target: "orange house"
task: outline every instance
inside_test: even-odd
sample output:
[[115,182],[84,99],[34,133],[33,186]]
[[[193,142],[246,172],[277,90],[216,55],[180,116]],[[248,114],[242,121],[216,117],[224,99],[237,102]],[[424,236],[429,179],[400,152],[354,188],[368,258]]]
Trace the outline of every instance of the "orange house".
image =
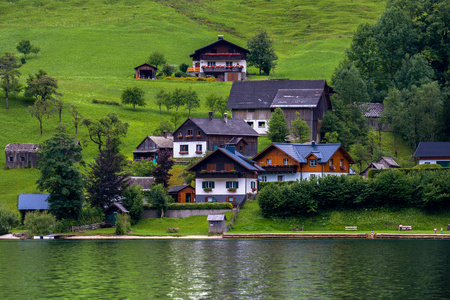
[[168,192],[169,196],[172,196],[177,203],[194,203],[195,201],[195,190],[192,186],[188,185],[182,185],[178,186],[175,186],[169,189]]
[[341,144],[316,144],[313,142],[309,144],[274,143],[256,155],[253,159],[258,165],[264,169],[264,172],[259,172],[258,177],[259,181],[286,181],[308,179],[312,177],[320,177],[328,175],[346,175],[350,174],[350,165],[355,163],[351,157]]

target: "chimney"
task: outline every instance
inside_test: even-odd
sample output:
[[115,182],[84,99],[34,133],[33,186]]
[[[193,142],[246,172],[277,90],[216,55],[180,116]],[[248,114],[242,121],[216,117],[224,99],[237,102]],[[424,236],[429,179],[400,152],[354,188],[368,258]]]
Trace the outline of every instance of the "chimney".
[[213,112],[211,111],[208,112],[209,116],[209,120],[212,121],[213,117]]
[[227,113],[224,113],[224,121],[226,125],[227,123],[227,121],[228,117],[227,119],[228,115]]
[[233,144],[226,144],[225,147],[226,145],[226,150],[230,151],[231,153],[235,154],[235,145]]
[[164,130],[162,133],[162,136],[165,138],[167,138],[167,131]]
[[316,146],[315,145],[315,140],[312,140],[311,143],[312,147]]
[[223,40],[223,35],[218,35],[218,40]]

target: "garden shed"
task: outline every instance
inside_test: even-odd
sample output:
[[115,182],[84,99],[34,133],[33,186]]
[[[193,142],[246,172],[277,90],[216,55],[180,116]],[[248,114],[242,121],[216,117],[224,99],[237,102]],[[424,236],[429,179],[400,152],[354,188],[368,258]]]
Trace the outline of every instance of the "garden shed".
[[5,157],[6,161],[5,164],[5,168],[35,168],[37,163],[38,157],[37,151],[39,150],[37,144],[31,143],[9,143],[5,148]]
[[105,210],[106,222],[107,223],[112,224],[112,226],[115,226],[115,223],[117,219],[117,215],[118,213],[125,214],[129,214],[129,211],[121,204],[123,203],[114,202]]
[[186,184],[184,185],[174,186],[168,190],[168,194],[173,198],[175,202],[180,203],[194,203],[195,201],[195,189],[191,186]]
[[18,209],[21,215],[22,222],[25,218],[27,212],[39,210],[41,212],[45,210],[48,210],[49,204],[47,201],[48,197],[49,199],[50,194],[20,194],[18,197]]
[[218,214],[220,215],[209,215],[207,216],[207,220],[209,223],[209,234],[220,234],[224,232],[225,232],[226,225],[226,215],[222,214]]
[[159,70],[155,67],[146,63],[144,64],[143,64],[134,68],[136,72],[135,74],[135,78],[138,79],[156,79],[156,71]]

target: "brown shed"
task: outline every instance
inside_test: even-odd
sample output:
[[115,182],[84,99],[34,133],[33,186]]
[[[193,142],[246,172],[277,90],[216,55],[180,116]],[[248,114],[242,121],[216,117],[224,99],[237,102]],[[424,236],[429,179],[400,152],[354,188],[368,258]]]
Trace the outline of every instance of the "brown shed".
[[31,143],[9,143],[5,148],[5,160],[6,158],[5,167],[8,168],[35,168],[38,158],[37,152],[39,149],[37,144]]
[[192,186],[188,185],[181,185],[179,186],[175,186],[169,189],[168,192],[169,195],[174,198],[175,202],[182,203],[194,203],[195,201],[195,190]]
[[146,63],[144,64],[143,64],[134,68],[136,72],[135,74],[135,78],[138,79],[156,79],[156,71],[159,70],[155,67]]

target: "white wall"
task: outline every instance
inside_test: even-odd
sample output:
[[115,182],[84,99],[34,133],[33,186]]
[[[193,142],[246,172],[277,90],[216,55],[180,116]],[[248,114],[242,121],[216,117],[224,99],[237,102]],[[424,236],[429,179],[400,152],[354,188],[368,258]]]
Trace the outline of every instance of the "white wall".
[[[256,181],[256,179],[238,178],[196,178],[195,182],[196,190],[196,197],[200,196],[205,197],[209,195],[216,194],[235,196],[236,195],[244,195],[251,191],[251,186],[250,181]],[[215,181],[215,188],[210,192],[205,192],[202,187],[202,181]],[[229,192],[226,187],[226,181],[238,181],[239,188],[234,192]]]
[[450,159],[436,159],[438,160],[434,159],[435,160],[429,159],[420,159],[419,161],[419,165],[422,164],[427,164],[425,163],[433,164],[437,164],[437,161],[450,161]]
[[[252,128],[259,134],[267,134],[268,128],[268,120],[244,120],[247,122],[253,122],[253,124]],[[265,122],[265,126],[264,127],[260,127],[258,126],[258,122]]]
[[[202,156],[206,153],[207,149],[207,142],[205,141],[185,141],[181,142],[174,142],[173,145],[173,157],[176,158],[190,158],[195,157]],[[181,145],[188,145],[188,154],[179,154]],[[198,145],[202,145],[202,154],[197,154],[195,153],[197,144]]]
[[303,172],[302,174],[300,173],[287,173],[285,174],[281,173],[259,174],[258,177],[259,181],[262,182],[262,176],[267,176],[267,181],[270,182],[274,181],[278,181],[278,176],[284,176],[282,181],[293,181],[305,179],[310,179],[311,175],[315,175],[316,177],[320,177],[330,175],[335,176],[348,175],[348,173],[334,173],[328,172],[330,173],[324,172],[325,173],[317,172],[316,173],[310,172]]

